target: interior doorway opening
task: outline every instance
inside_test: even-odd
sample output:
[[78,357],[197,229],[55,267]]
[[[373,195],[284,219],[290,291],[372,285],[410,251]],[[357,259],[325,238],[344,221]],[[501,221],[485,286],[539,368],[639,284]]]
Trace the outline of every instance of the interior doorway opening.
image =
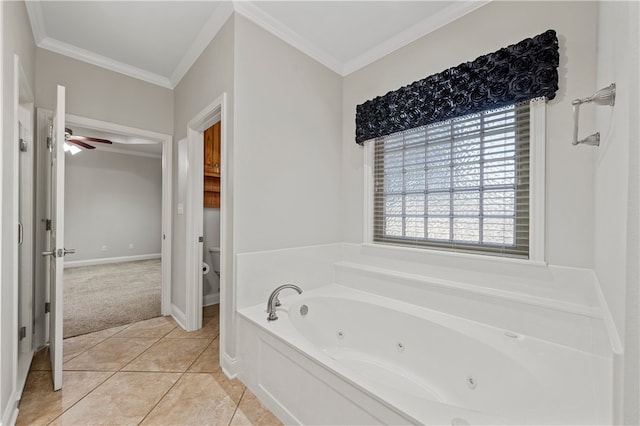
[[[65,115],[65,126],[77,134],[89,133],[98,136],[111,135],[129,141],[133,139],[142,140],[149,144],[153,143],[161,148],[154,155],[159,161],[161,165],[161,201],[157,204],[161,212],[161,228],[158,237],[160,241],[159,253],[154,253],[153,257],[160,261],[161,286],[160,315],[170,315],[171,279],[171,240],[172,236],[170,200],[171,200],[172,150],[172,136],[104,121],[91,119],[69,114]],[[38,164],[47,164],[46,136],[46,128],[51,119],[51,111],[39,109],[37,121],[39,138]],[[47,294],[45,265],[41,260],[37,258],[36,277],[36,282],[42,284],[38,286],[36,296],[43,305],[46,301]],[[36,342],[36,347],[43,347],[49,339],[48,330],[48,319],[36,320],[38,338]],[[100,152],[104,155],[118,156],[126,158],[121,151],[128,151],[124,146],[110,143],[108,147],[98,148],[87,154],[93,154]],[[72,267],[85,267],[82,260],[76,260],[70,255],[67,259]],[[38,187],[43,189],[47,187],[47,177],[43,175],[38,178]],[[47,197],[40,194],[37,200],[43,200]],[[123,256],[123,260],[131,260],[131,256]],[[135,156],[142,158],[147,154],[142,153]],[[118,256],[112,256],[111,261],[118,260]],[[98,227],[102,225],[98,221],[93,224]],[[41,212],[45,211],[43,206],[39,206]],[[140,261],[144,260],[145,256],[140,256]],[[131,246],[127,243],[126,250]],[[135,244],[131,251],[135,251]]]
[[162,242],[162,145],[158,142],[137,137],[90,129],[67,123],[66,131],[69,136],[65,143],[65,245],[74,249],[75,253],[64,259],[64,294],[63,337],[68,338],[153,318],[161,315],[162,276],[161,246]]
[[[204,303],[215,303],[216,299],[220,302],[220,336],[224,336],[225,322],[224,314],[228,308],[224,298],[232,279],[231,272],[226,262],[231,248],[231,232],[228,222],[230,206],[227,202],[228,196],[227,186],[229,181],[228,177],[226,143],[226,94],[223,94],[194,117],[187,125],[187,139],[180,142],[185,161],[180,163],[184,169],[184,186],[180,185],[184,190],[185,236],[185,283],[186,304],[184,314],[185,328],[190,331],[202,328],[202,309]],[[219,281],[219,291],[204,285],[203,259],[209,259],[213,264],[214,256],[219,260],[219,276],[212,277],[215,281]],[[218,154],[206,160],[205,145],[214,141],[207,139],[212,127],[217,127]]]

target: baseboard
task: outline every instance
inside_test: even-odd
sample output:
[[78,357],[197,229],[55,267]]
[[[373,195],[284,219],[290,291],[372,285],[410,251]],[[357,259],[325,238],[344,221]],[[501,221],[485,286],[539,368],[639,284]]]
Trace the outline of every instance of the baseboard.
[[161,258],[161,253],[155,253],[151,254],[140,255],[130,256],[116,257],[106,258],[92,259],[73,261],[65,261],[64,268],[70,268],[86,266],[90,266],[106,264],[128,262],[146,260],[157,259]]
[[32,350],[20,359],[20,355],[18,361],[17,382],[17,386],[16,391],[21,399],[28,375],[29,371],[33,358],[36,352]]
[[18,392],[14,391],[11,395],[3,411],[4,413],[0,422],[0,426],[10,426],[15,424],[18,414],[18,410],[19,396]]
[[180,310],[176,305],[172,303],[171,306],[171,315],[174,319],[182,328],[186,330],[187,329],[186,324],[186,317],[185,313]]
[[211,294],[207,294],[203,296],[203,306],[207,306],[217,304],[220,302],[220,293],[215,293]]
[[226,376],[230,379],[234,379],[237,377],[239,364],[237,358],[232,358],[224,352],[221,358],[221,367]]

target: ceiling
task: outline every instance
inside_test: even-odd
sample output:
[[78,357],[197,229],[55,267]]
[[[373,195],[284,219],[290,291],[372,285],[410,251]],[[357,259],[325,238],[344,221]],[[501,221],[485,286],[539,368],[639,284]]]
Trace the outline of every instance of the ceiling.
[[26,4],[36,44],[40,47],[168,88],[174,88],[234,11],[246,17],[341,75],[346,75],[486,4],[488,0],[466,1],[172,1],[70,1],[28,0]]

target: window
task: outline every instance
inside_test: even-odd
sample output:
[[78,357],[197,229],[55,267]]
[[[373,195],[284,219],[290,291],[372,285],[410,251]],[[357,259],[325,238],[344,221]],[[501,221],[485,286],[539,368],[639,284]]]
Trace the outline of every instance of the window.
[[528,258],[529,251],[529,102],[435,123],[376,139],[374,149],[373,240],[377,242],[500,255]]

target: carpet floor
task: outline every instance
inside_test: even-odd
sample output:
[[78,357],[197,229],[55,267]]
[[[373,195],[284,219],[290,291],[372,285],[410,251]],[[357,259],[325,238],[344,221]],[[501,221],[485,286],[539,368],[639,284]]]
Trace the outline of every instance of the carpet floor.
[[160,258],[149,260],[82,267],[68,268],[64,270],[64,299],[63,332],[64,338],[85,334],[160,316],[162,275]]

